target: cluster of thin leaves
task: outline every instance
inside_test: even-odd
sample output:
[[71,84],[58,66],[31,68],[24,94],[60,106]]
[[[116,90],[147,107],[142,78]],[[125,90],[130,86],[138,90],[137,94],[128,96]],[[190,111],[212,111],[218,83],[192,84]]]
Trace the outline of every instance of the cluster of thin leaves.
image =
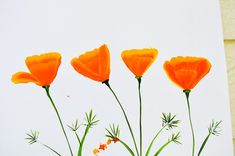
[[87,123],[84,125],[88,126],[92,127],[91,128],[96,125],[98,125],[96,124],[100,121],[96,119],[96,115],[93,115],[93,111],[91,110],[88,115],[88,113],[85,113],[85,117],[86,115],[85,119]]
[[28,142],[29,144],[33,144],[37,142],[38,140],[39,132],[37,131],[32,131],[31,129],[30,133],[26,133],[27,137],[28,138],[24,138],[29,141]]
[[212,121],[212,122],[209,127],[208,129],[209,133],[215,135],[215,136],[219,136],[221,132],[221,127],[220,126],[222,122],[223,121],[217,121],[217,122],[213,120]]
[[96,124],[100,121],[96,119],[96,115],[94,115],[92,109],[89,113],[85,113],[85,119],[86,123],[82,124],[81,122],[80,124],[78,120],[77,120],[73,123],[71,125],[67,125],[71,130],[75,132],[76,131],[83,125],[85,126],[89,126],[91,128],[96,125],[98,125]]
[[117,125],[116,127],[113,123],[113,125],[110,125],[108,130],[108,128],[106,128],[106,130],[108,134],[106,134],[106,137],[114,139],[112,138],[119,138],[120,132],[119,126]]
[[172,128],[178,127],[178,125],[180,122],[180,120],[177,120],[175,119],[176,115],[173,115],[172,117],[171,113],[167,114],[166,113],[162,113],[162,118],[161,116],[162,120],[162,127],[166,127],[165,126],[169,129],[174,129]]
[[178,134],[172,134],[171,138],[168,140],[170,140],[177,144],[181,144],[180,140],[179,142],[181,135],[180,137],[180,132],[176,133]]
[[74,132],[78,130],[82,124],[79,124],[79,121],[77,119],[75,122],[70,125],[72,126],[68,125],[67,126],[72,130],[70,131],[74,131]]

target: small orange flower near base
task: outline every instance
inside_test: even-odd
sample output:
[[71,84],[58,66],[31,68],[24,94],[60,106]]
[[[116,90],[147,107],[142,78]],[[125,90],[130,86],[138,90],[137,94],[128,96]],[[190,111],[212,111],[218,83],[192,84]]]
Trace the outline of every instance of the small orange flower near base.
[[107,145],[105,144],[100,144],[99,149],[101,150],[105,150],[107,147]]
[[40,86],[48,86],[52,83],[55,78],[57,74],[58,69],[61,63],[61,56],[59,53],[55,52],[50,52],[48,53],[47,53],[39,55],[30,56],[26,58],[25,62],[30,72],[31,73],[25,72],[18,72],[14,74],[13,75],[11,81],[12,79],[12,82],[17,84],[21,83],[25,83],[32,82]]
[[78,57],[74,58],[71,60],[71,64],[76,71],[82,75],[96,81],[103,82],[109,79],[110,71],[110,55],[108,47],[105,44],[100,47],[93,50],[87,52],[83,54]]
[[148,49],[146,48],[144,49],[137,49],[127,50],[123,51],[121,56],[124,62],[131,72],[137,77],[141,77],[148,69],[155,60],[158,54],[158,53],[157,49],[153,48]]
[[197,57],[193,57],[187,56],[185,57],[180,56],[176,57],[172,57],[170,61],[166,61],[163,66],[166,73],[169,78],[170,79],[177,85],[181,88],[185,90],[189,90],[193,89],[202,78],[210,71],[211,65],[209,61],[205,58]]

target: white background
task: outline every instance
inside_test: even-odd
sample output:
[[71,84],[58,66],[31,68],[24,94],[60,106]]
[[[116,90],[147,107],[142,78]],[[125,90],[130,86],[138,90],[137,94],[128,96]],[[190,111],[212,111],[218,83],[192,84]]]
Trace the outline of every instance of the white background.
[[[116,1],[110,0],[68,0],[64,1],[56,0],[42,0],[38,1],[28,0],[0,0],[0,87],[0,156],[7,156],[48,156],[53,154],[38,145],[27,145],[25,138],[25,133],[32,129],[40,131],[39,139],[55,148],[65,156],[69,155],[66,144],[54,112],[45,94],[44,90],[34,84],[18,85],[12,84],[10,80],[12,73],[19,71],[27,71],[24,61],[25,57],[50,51],[59,51],[62,55],[62,63],[57,76],[51,87],[51,91],[65,124],[69,124],[76,119],[83,121],[84,113],[92,108],[101,121],[98,126],[91,130],[84,146],[84,156],[92,155],[92,149],[98,147],[100,143],[106,141],[104,128],[111,123],[118,123],[121,128],[121,137],[132,145],[126,124],[116,101],[106,87],[100,83],[91,80],[77,74],[70,65],[71,58],[99,46],[104,43],[108,44],[111,54],[111,71],[110,82],[125,107],[137,137],[138,135],[138,104],[137,83],[132,74],[125,66],[120,57],[121,51],[125,49],[151,47],[159,49],[159,55],[156,61],[143,77],[142,88],[143,97],[144,141],[143,139],[145,149],[155,133],[161,126],[161,112],[171,112],[182,120],[180,127],[174,132],[181,131],[182,135],[182,145],[172,144],[162,152],[161,156],[188,156],[191,152],[191,139],[185,97],[181,90],[168,80],[162,68],[162,64],[173,56],[182,55],[202,56],[208,58],[212,63],[212,68],[210,72],[193,90],[190,97],[198,151],[199,145],[207,134],[207,127],[212,119],[223,120],[222,135],[218,137],[211,137],[203,154],[207,156],[232,156],[232,141],[225,61],[223,46],[219,5],[218,0],[172,0],[168,1],[156,0],[120,0]],[[104,152],[99,155],[106,155],[119,156],[128,154],[120,144],[113,144]],[[166,141],[170,133],[166,131],[153,146],[156,149]],[[75,153],[77,145],[74,134],[66,129]]]

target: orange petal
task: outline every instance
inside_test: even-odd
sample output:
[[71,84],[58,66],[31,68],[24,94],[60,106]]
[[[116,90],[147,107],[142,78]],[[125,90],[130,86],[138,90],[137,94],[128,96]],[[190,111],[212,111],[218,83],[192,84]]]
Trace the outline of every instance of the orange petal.
[[152,48],[153,49],[138,49],[126,50],[122,52],[122,55],[121,55],[124,62],[131,72],[136,76],[142,76],[148,69],[155,60],[158,54],[158,52],[156,49]]
[[109,79],[110,71],[110,53],[108,48],[107,45],[103,44],[105,45],[102,45],[99,49],[100,53],[99,54],[99,61],[100,69],[99,73],[102,74],[103,81],[105,78],[105,80]]
[[171,65],[169,61],[166,61],[163,66],[164,69],[169,79],[177,85],[181,87],[182,88],[178,83],[178,80],[176,79],[174,67]]
[[185,90],[192,90],[190,89],[194,88],[194,84],[196,83],[194,83],[197,77],[197,72],[193,70],[187,70],[181,69],[183,70],[179,70],[175,72],[176,78],[178,82],[178,85],[182,87]]
[[47,53],[39,55],[35,55],[33,56],[27,57],[25,61],[28,68],[33,76],[39,81],[42,86],[46,86],[51,84],[56,76],[57,74],[58,69],[61,63],[61,55],[58,53],[52,52],[54,53]]
[[76,71],[82,75],[92,79],[96,81],[103,82],[103,80],[98,74],[94,72],[84,64],[81,62],[80,62],[79,58],[73,58],[71,62],[71,64]]
[[184,56],[180,56],[176,57],[172,57],[170,61],[166,61],[163,66],[165,71],[170,79],[183,89],[190,90],[194,88],[197,84],[210,70],[211,66],[210,62],[206,59],[201,57],[193,57],[189,56],[183,57]]
[[16,84],[23,83],[33,82],[34,83],[39,84],[39,82],[34,78],[32,74],[25,72],[18,72],[14,74],[13,73],[11,80],[12,82]]
[[109,51],[106,45],[102,45],[102,46],[91,51],[89,51],[81,55],[77,58],[73,58],[71,62],[71,64],[77,72],[87,77],[96,81],[103,82],[109,79],[110,71],[110,56]]

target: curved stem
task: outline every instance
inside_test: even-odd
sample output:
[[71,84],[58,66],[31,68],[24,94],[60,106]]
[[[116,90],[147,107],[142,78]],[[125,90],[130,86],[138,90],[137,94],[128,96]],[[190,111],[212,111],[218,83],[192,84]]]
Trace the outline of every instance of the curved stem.
[[194,155],[195,151],[194,153],[195,149],[195,139],[193,125],[192,123],[191,112],[190,106],[189,99],[190,90],[184,90],[184,92],[186,96],[187,101],[188,113],[190,124],[192,136],[192,156],[194,156]]
[[139,124],[140,138],[140,156],[142,156],[142,103],[141,92],[140,87],[141,89],[141,77],[136,77],[136,78],[138,82],[138,86],[139,100]]
[[203,150],[211,134],[212,133],[209,133],[203,142],[199,150],[198,155],[199,156],[201,155],[201,153]]
[[152,140],[149,146],[145,155],[146,156],[148,156],[150,152],[152,146],[154,142],[158,136],[167,125],[166,125],[162,127],[157,133]]
[[79,143],[80,145],[81,143],[81,141],[79,136],[76,131],[74,131],[77,139]]
[[136,142],[132,129],[129,121],[125,111],[117,96],[113,90],[112,89],[110,85],[108,80],[104,81],[103,83],[107,84],[106,85],[110,90],[114,96],[120,107],[122,111],[124,116],[130,132],[132,137],[132,139],[134,143],[135,149],[138,156],[139,156],[139,154]]
[[158,156],[164,148],[168,146],[172,141],[173,140],[170,140],[168,141],[160,147],[158,151],[154,154],[154,156]]
[[55,150],[49,146],[43,143],[38,142],[40,143],[40,144],[50,150],[54,153],[59,156],[61,156],[61,154],[60,154]]
[[90,127],[90,125],[87,125],[83,136],[81,140],[81,143],[79,144],[79,148],[77,156],[82,156],[82,151],[84,142],[87,135],[89,131]]
[[63,125],[61,118],[57,109],[54,102],[51,97],[50,95],[49,88],[51,86],[46,86],[42,87],[46,90],[46,93],[55,111],[61,127],[64,135],[67,142],[67,143],[71,156],[73,156],[73,154],[69,141]]
[[119,142],[128,150],[131,155],[131,156],[135,156],[133,151],[131,149],[125,142],[120,139],[119,138]]

